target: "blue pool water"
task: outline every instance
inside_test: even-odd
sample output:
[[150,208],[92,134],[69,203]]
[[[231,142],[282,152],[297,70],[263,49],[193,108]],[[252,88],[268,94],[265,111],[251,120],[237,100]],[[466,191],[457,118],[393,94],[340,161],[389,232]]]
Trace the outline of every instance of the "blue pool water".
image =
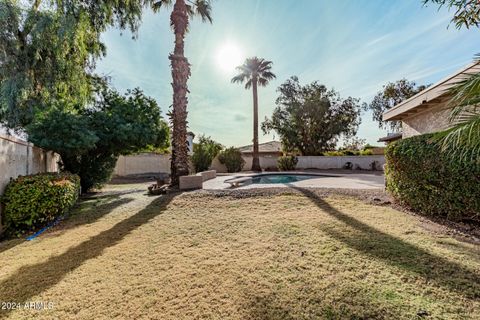
[[303,175],[287,174],[283,175],[277,174],[273,174],[269,175],[265,175],[257,176],[252,178],[252,184],[286,184],[314,178],[318,178],[321,176],[315,175]]

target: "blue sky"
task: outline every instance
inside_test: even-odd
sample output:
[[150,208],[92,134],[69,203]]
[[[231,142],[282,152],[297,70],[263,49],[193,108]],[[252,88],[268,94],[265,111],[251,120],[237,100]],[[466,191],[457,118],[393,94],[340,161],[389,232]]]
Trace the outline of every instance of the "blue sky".
[[[192,66],[192,74],[189,84],[189,127],[196,134],[206,134],[226,146],[251,144],[252,138],[252,94],[240,85],[231,84],[230,80],[236,71],[222,68],[222,59],[228,62],[229,57],[219,58],[219,53],[226,44],[234,45],[245,56],[258,56],[273,61],[277,80],[259,91],[259,112],[261,120],[272,113],[277,95],[276,88],[292,75],[297,75],[303,84],[316,80],[330,88],[335,88],[343,97],[352,96],[368,103],[383,84],[403,78],[422,84],[433,83],[471,62],[474,55],[480,51],[480,30],[458,30],[452,25],[447,29],[452,13],[434,6],[424,7],[421,0],[241,0],[215,0],[213,4],[213,24],[204,24],[198,19],[192,21],[190,33],[186,37],[186,54]],[[111,77],[113,85],[120,90],[139,87],[158,101],[163,113],[167,112],[172,100],[171,79],[168,56],[173,48],[173,37],[169,24],[169,10],[159,13],[146,12],[136,40],[128,33],[113,29],[104,34],[103,39],[108,49],[106,57],[98,63],[97,70]],[[362,122],[357,135],[372,143],[385,134],[371,118],[371,113],[362,113]],[[271,141],[274,135],[260,136],[260,142]]]

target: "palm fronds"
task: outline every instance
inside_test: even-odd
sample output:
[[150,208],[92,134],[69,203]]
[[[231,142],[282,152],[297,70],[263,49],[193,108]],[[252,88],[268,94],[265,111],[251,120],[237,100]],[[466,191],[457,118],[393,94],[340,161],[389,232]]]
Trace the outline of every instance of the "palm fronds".
[[262,58],[253,57],[245,60],[244,64],[239,66],[236,68],[239,73],[230,81],[233,83],[245,83],[245,88],[248,89],[252,86],[252,80],[255,79],[260,86],[267,86],[270,80],[277,78],[275,74],[271,72],[271,70],[273,63]]
[[458,83],[449,90],[452,97],[448,103],[451,108],[451,112],[449,120],[450,124],[450,128],[446,131],[438,135],[443,151],[462,161],[480,160],[480,74],[469,74],[466,79]]

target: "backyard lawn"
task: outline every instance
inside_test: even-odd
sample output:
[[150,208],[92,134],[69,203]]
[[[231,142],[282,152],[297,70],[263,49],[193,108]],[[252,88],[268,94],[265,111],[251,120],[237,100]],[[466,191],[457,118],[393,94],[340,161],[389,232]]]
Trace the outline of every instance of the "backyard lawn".
[[81,201],[70,218],[30,243],[17,240],[0,243],[0,301],[21,303],[42,301],[53,303],[53,308],[45,310],[1,310],[0,318],[27,319],[246,319],[480,319],[480,250],[478,245],[457,240],[446,234],[435,224],[385,206],[375,206],[358,198],[308,189],[285,189],[281,191],[203,192],[155,197],[145,196],[144,185],[116,185],[94,199]]

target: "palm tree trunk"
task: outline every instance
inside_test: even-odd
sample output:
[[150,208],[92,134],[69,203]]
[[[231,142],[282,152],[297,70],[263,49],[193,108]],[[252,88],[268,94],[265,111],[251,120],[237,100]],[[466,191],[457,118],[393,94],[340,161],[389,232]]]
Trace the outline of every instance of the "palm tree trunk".
[[187,106],[188,102],[187,95],[188,90],[187,83],[190,73],[190,65],[184,55],[184,39],[188,24],[188,15],[185,0],[176,0],[173,11],[171,15],[171,23],[173,27],[175,35],[175,45],[174,52],[169,57],[172,69],[173,105],[172,111],[170,115],[170,119],[172,127],[172,145],[171,168],[171,182],[172,186],[178,186],[180,176],[189,174],[188,152],[187,139]]
[[254,107],[253,114],[253,148],[252,171],[261,171],[261,169],[259,159],[258,133],[258,98],[257,79],[253,77],[252,81],[253,95],[253,103]]

